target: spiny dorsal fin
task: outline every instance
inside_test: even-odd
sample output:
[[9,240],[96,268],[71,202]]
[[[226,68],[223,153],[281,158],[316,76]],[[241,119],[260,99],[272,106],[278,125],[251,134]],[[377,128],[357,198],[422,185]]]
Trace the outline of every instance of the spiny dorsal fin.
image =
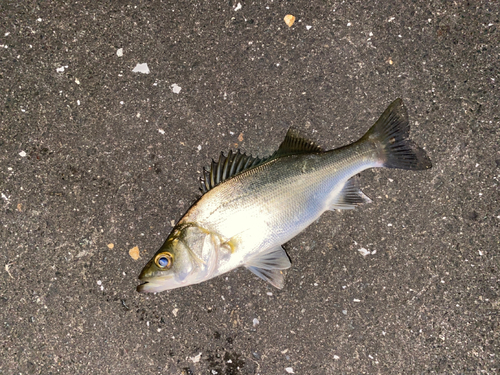
[[268,161],[274,159],[290,155],[308,153],[323,152],[322,148],[312,141],[304,137],[294,128],[289,128],[284,140],[279,147],[277,151],[273,153],[270,157],[260,158],[246,155],[238,150],[236,153],[229,151],[227,158],[222,151],[220,157],[217,162],[213,160],[210,169],[211,170],[203,169],[203,175],[200,179],[202,193],[205,193],[226,180],[248,169]]
[[313,141],[308,139],[304,137],[295,129],[292,126],[287,132],[284,140],[281,144],[278,149],[271,157],[271,159],[277,158],[289,155],[308,153],[322,152],[324,150]]
[[209,171],[203,167],[203,175],[200,179],[202,193],[205,193],[226,180],[246,170],[262,163],[267,160],[250,156],[240,152],[239,150],[234,154],[230,149],[227,158],[222,151],[219,159],[217,162],[213,160]]

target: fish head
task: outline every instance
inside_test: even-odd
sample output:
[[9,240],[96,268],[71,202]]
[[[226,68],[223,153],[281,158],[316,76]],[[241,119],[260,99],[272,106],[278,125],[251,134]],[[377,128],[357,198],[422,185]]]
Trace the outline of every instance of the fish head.
[[199,283],[209,278],[209,273],[214,270],[210,265],[210,259],[213,258],[213,247],[207,239],[211,237],[209,233],[193,225],[183,227],[174,229],[163,245],[146,265],[138,277],[143,283],[137,287],[137,291],[143,293],[151,293],[164,291]]

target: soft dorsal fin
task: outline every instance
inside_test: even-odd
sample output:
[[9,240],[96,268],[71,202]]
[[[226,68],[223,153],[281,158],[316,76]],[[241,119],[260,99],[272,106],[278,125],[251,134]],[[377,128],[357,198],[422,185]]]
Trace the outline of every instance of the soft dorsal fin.
[[266,160],[257,157],[249,156],[239,151],[233,153],[230,149],[227,158],[222,151],[219,159],[217,162],[213,160],[209,171],[203,167],[203,175],[200,180],[202,193],[205,193],[226,180],[248,169],[260,164]]
[[281,144],[278,149],[271,157],[271,159],[277,158],[289,155],[301,154],[306,153],[312,153],[323,152],[323,149],[313,141],[304,137],[295,129],[292,126],[287,132],[284,140]]

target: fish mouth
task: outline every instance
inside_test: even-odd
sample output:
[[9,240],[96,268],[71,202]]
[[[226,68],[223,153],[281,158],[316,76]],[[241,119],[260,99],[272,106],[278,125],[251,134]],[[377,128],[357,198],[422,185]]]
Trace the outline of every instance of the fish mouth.
[[175,288],[172,284],[173,279],[173,275],[167,275],[169,276],[164,276],[148,278],[140,278],[140,280],[144,282],[136,287],[137,292],[142,293],[153,293]]
[[147,290],[147,285],[149,282],[145,281],[147,282],[144,282],[136,287],[137,292],[141,293],[145,293],[149,292]]

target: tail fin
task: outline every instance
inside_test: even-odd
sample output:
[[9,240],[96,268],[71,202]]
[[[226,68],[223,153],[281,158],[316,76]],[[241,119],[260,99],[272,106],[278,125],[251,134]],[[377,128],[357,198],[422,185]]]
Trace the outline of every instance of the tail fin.
[[425,170],[432,167],[432,163],[424,150],[408,139],[410,127],[409,125],[407,111],[401,99],[399,98],[392,102],[378,120],[360,140],[380,142],[382,146],[384,167],[411,170]]

